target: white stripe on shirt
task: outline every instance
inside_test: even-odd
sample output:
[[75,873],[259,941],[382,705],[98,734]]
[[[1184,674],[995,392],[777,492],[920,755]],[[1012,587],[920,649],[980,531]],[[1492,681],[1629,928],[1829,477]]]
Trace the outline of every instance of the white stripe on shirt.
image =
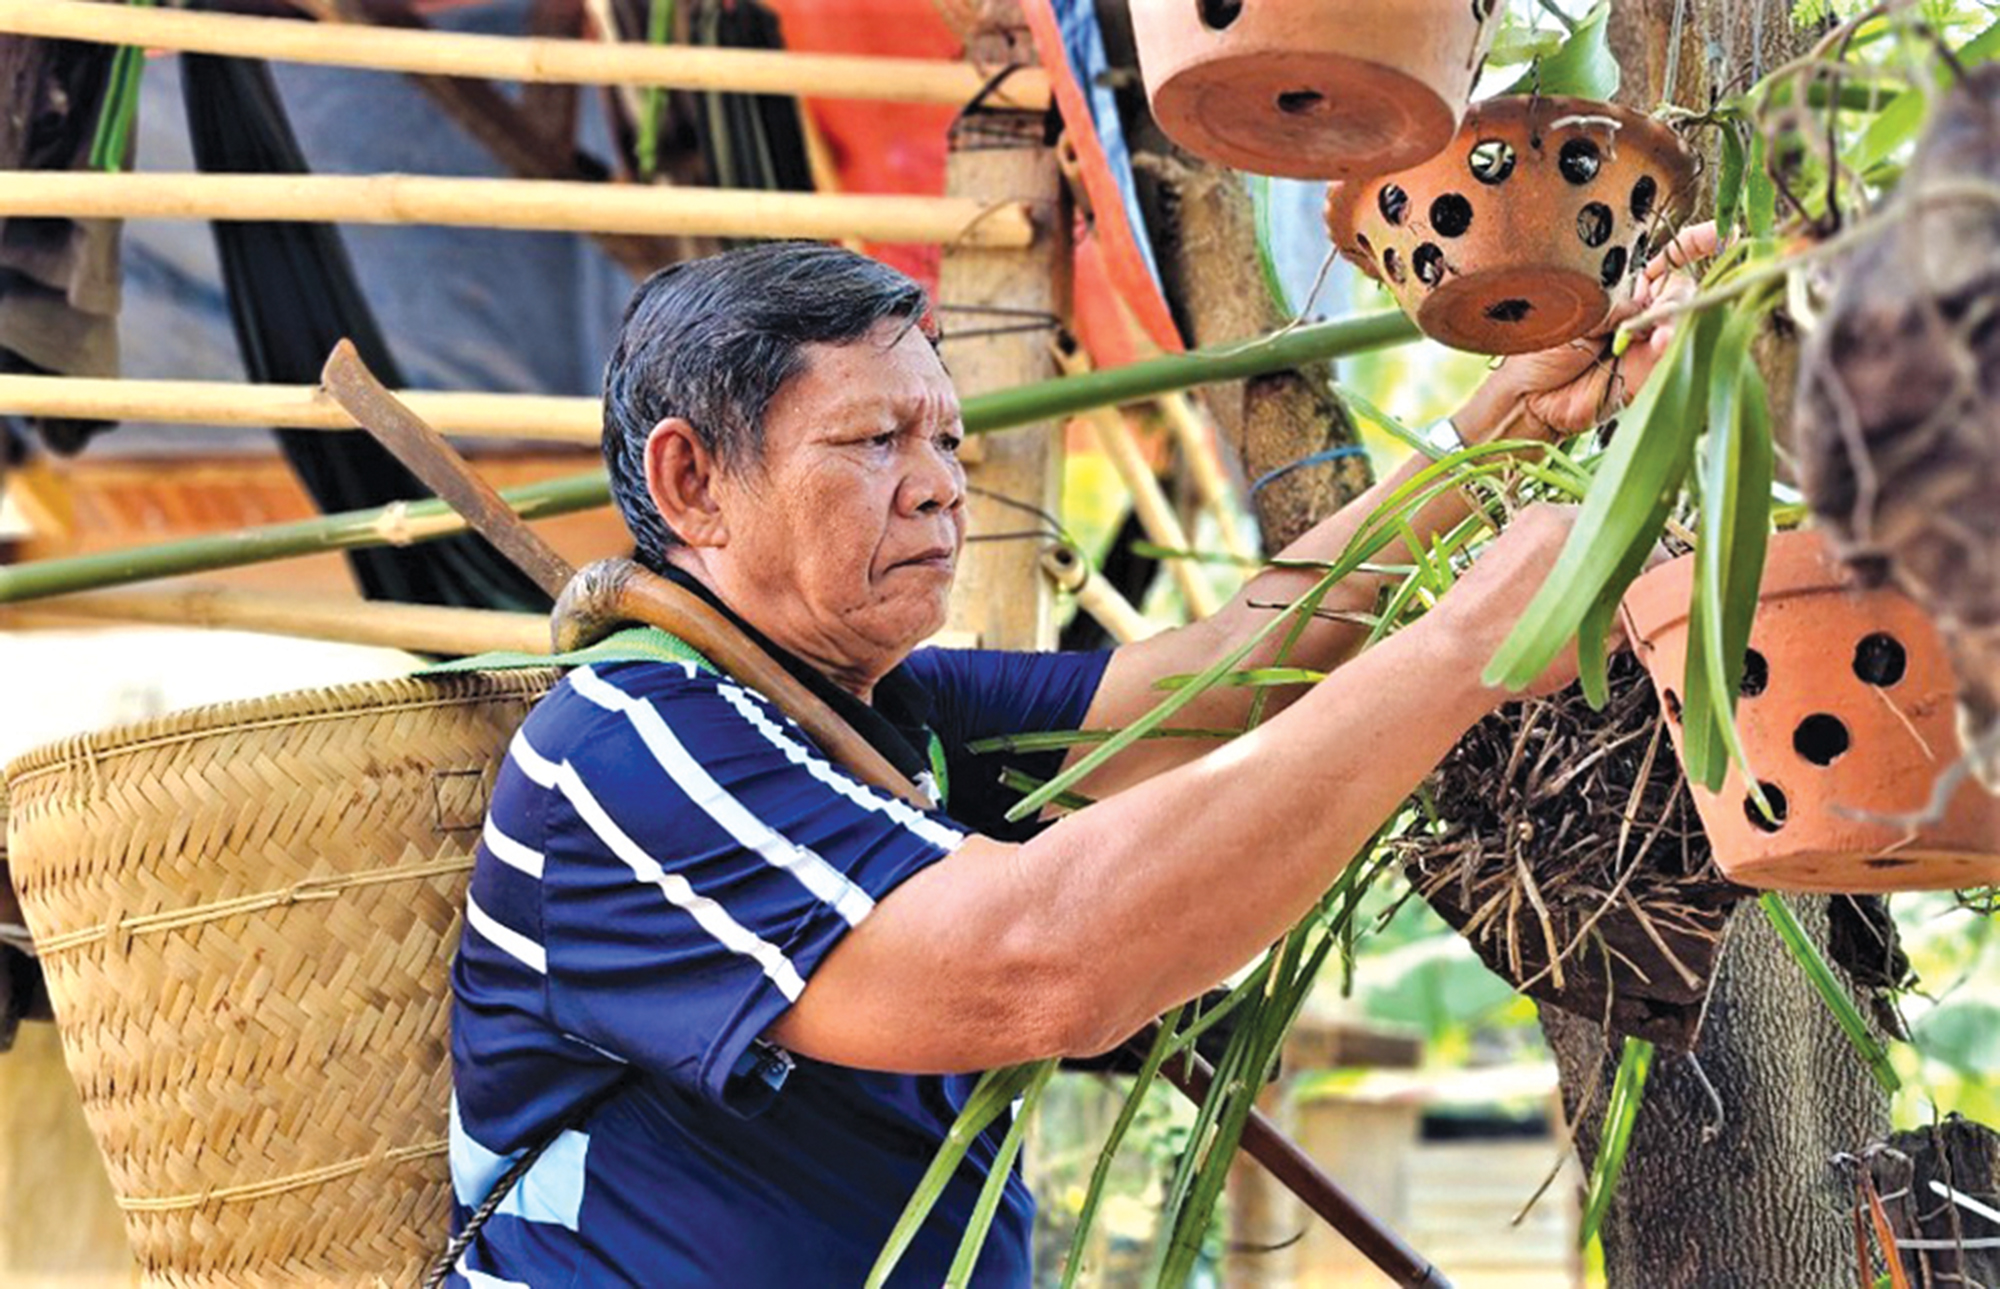
[[760,856],[768,864],[790,874],[816,898],[832,906],[850,926],[857,925],[873,910],[874,901],[811,848],[790,841],[759,819],[697,762],[652,704],[623,692],[585,666],[572,673],[570,680],[577,693],[601,707],[624,714],[653,757],[681,791],[740,845]]
[[491,943],[539,974],[546,975],[548,971],[546,950],[527,936],[500,923],[479,906],[468,890],[467,897],[467,917],[469,924]]
[[790,1001],[797,1001],[805,985],[794,965],[780,950],[740,925],[716,902],[698,893],[682,876],[667,872],[621,829],[597,801],[569,763],[555,764],[536,751],[519,729],[510,744],[510,754],[532,782],[561,791],[599,840],[641,880],[657,886],[668,901],[688,914],[727,950],[753,960]]
[[718,903],[696,891],[680,874],[668,872],[623,831],[596,800],[570,763],[560,765],[556,784],[597,838],[641,880],[657,886],[670,903],[688,913],[697,923],[728,950],[757,962],[763,971],[790,1001],[796,1001],[804,989],[804,982],[791,961],[779,949],[736,922]]
[[930,844],[948,851],[956,849],[965,839],[963,834],[938,822],[899,799],[874,792],[818,757],[806,746],[788,736],[782,728],[773,723],[744,689],[725,681],[718,686],[721,696],[793,764],[803,767],[812,777],[863,809],[882,814]]
[[544,854],[517,841],[501,832],[490,813],[483,828],[482,840],[496,859],[537,879],[542,878],[544,866]]

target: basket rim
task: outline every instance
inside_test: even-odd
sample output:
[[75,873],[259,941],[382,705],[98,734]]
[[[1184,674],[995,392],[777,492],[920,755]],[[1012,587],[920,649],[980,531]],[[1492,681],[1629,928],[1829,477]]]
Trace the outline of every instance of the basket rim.
[[561,668],[554,666],[422,676],[416,675],[345,683],[199,706],[100,730],[71,735],[20,753],[0,770],[0,779],[9,790],[42,775],[83,763],[98,764],[106,759],[211,736],[287,724],[304,724],[343,717],[359,711],[454,706],[498,698],[538,696],[560,678]]

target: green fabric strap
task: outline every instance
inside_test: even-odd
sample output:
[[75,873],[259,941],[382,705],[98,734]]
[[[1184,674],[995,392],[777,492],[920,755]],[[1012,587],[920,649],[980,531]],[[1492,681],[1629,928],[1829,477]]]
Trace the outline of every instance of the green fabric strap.
[[[658,627],[636,626],[615,633],[587,647],[561,654],[547,655],[508,651],[497,651],[430,666],[412,673],[418,677],[470,672],[576,666],[633,661],[689,663],[711,674],[722,674],[719,668],[686,642]],[[944,745],[936,732],[928,730],[928,757],[940,803],[949,800],[949,780]]]
[[503,651],[484,654],[426,667],[413,674],[423,676],[479,671],[563,667],[632,661],[691,663],[704,671],[720,674],[717,667],[687,643],[658,627],[636,626],[615,633],[592,645],[562,654],[550,655]]

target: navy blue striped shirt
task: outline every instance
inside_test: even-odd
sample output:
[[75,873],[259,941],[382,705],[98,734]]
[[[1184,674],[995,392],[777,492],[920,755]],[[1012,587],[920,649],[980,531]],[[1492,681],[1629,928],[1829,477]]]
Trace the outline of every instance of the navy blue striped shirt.
[[[570,1121],[597,1095],[607,1099],[555,1139],[460,1260],[453,1282],[479,1289],[607,1284],[768,1286],[859,1285],[976,1079],[862,1072],[791,1057],[761,1040],[834,945],[896,886],[996,820],[917,809],[853,781],[757,692],[691,665],[638,662],[577,668],[535,709],[515,738],[496,785],[469,892],[465,931],[453,972],[451,1166],[460,1224],[511,1160]],[[900,670],[903,689],[929,699],[927,716],[977,817],[1000,809],[990,762],[964,754],[963,744],[995,734],[1080,726],[1109,656],[924,650]],[[979,1141],[899,1269],[896,1284],[940,1283],[997,1145],[998,1129]],[[975,1278],[981,1285],[1025,1285],[1033,1204],[1018,1176],[1012,1179]]]

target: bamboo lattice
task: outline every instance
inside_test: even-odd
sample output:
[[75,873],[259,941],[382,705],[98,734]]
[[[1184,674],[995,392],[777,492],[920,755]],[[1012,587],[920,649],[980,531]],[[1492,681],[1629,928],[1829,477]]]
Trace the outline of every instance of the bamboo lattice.
[[7,769],[12,873],[46,970],[66,1053],[149,1286],[412,1283],[447,1237],[448,963],[456,947],[463,895],[492,782],[510,736],[556,673],[540,670],[354,685],[206,708],[31,751]]

